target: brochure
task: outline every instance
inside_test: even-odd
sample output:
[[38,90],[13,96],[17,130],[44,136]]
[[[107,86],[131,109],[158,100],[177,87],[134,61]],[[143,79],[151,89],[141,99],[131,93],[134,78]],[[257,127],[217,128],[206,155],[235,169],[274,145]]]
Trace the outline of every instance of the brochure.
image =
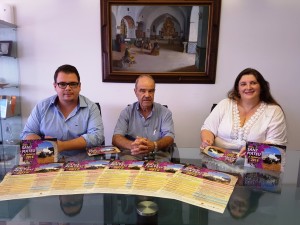
[[168,162],[142,161],[131,160],[125,161],[116,160],[112,161],[100,160],[92,160],[90,161],[72,162],[29,165],[21,165],[13,169],[12,172],[7,173],[0,185],[0,201],[6,200],[37,197],[55,195],[94,193],[130,194],[132,195],[149,196],[174,199],[218,212],[223,213],[237,181],[237,178],[232,175],[191,165],[175,164]]
[[236,152],[224,149],[214,146],[207,146],[202,152],[207,155],[217,160],[224,161],[222,162],[233,164],[235,163],[239,156],[238,157],[238,152]]
[[25,140],[21,140],[20,145],[20,158],[19,165],[30,164],[46,164],[50,163],[57,162],[58,158],[57,157],[58,153],[57,144],[57,139],[55,138],[47,139]]
[[110,193],[113,189],[113,193],[122,194],[132,194],[132,188],[134,181],[139,173],[142,169],[145,162],[144,161],[132,160],[123,161],[119,160],[115,160],[108,164],[108,169],[104,171],[100,177],[96,181],[93,192],[99,193],[97,192]]
[[205,179],[207,180],[214,181],[216,182],[234,186],[236,184],[237,180],[238,179],[234,176],[223,172],[212,170],[206,168],[202,168],[197,166],[192,165],[188,165],[182,169],[182,174],[186,174],[187,175]]
[[65,163],[63,167],[64,171],[74,171],[87,170],[91,170],[102,169],[106,167],[109,163],[111,161],[107,160],[88,160],[84,161],[76,162],[70,161]]
[[93,156],[107,154],[115,154],[120,153],[120,151],[117,147],[113,146],[99,146],[90,148],[87,149],[87,153],[89,156]]
[[245,163],[244,164],[245,167],[257,168],[267,170],[278,171],[283,172],[284,170],[285,158],[286,146],[272,144],[268,144],[255,142],[247,142],[246,147]]
[[31,173],[40,173],[55,172],[60,170],[63,166],[63,164],[61,163],[49,163],[49,164],[25,165],[19,165],[13,168],[11,172],[12,175],[33,174]]

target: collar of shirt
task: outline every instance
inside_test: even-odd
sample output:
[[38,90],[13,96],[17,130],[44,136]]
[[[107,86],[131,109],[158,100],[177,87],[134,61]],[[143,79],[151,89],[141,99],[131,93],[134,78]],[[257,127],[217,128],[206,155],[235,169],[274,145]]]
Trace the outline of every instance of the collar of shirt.
[[[140,112],[139,109],[140,111],[140,106],[139,102],[136,102],[136,109],[142,117],[143,117]],[[155,103],[153,103],[151,112],[148,116],[147,118],[150,118],[152,115],[154,111],[155,105]]]

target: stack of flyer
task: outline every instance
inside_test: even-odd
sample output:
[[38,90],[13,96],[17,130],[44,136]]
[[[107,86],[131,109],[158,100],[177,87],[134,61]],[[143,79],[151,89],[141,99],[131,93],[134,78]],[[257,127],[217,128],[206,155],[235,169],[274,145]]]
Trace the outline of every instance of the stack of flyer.
[[26,140],[21,140],[20,145],[20,159],[19,164],[21,165],[28,164],[34,164],[32,165],[40,164],[45,164],[57,162],[58,158],[57,139],[55,138],[48,138],[44,139]]
[[95,147],[87,148],[87,152],[88,156],[92,156],[108,154],[115,154],[120,153],[120,151],[117,147],[113,146],[99,146]]
[[245,163],[244,166],[247,167],[256,168],[266,170],[270,170],[279,172],[283,172],[284,170],[285,162],[286,146],[280,145],[262,143],[254,142],[247,142],[246,147]]
[[238,157],[238,152],[236,152],[228,150],[214,146],[207,146],[206,148],[202,150],[203,153],[217,160],[225,162],[225,163],[234,164],[237,160],[239,156]]

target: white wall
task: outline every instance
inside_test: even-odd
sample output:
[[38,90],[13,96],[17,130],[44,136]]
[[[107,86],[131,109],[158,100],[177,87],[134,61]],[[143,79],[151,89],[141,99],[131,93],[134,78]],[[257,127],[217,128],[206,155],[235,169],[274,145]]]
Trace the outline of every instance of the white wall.
[[[217,102],[226,97],[226,93],[232,86],[235,78],[240,71],[247,67],[253,67],[259,70],[271,84],[271,89],[274,96],[282,105],[286,114],[288,125],[288,151],[300,150],[300,145],[297,139],[300,132],[299,105],[298,100],[300,96],[299,92],[300,76],[298,67],[300,62],[300,30],[297,24],[300,19],[300,0],[223,0],[222,4],[216,84],[157,84],[156,101],[168,105],[173,112],[176,132],[176,142],[179,147],[196,147],[200,145],[199,130],[213,103]],[[113,130],[120,111],[126,105],[136,100],[133,90],[133,84],[111,83],[102,83],[102,76],[100,28],[100,0],[0,0],[1,3],[8,3],[15,6],[18,29],[21,87],[23,120],[25,121],[34,105],[42,99],[55,93],[52,85],[54,72],[57,67],[67,63],[75,65],[81,74],[82,82],[82,94],[101,104],[105,128],[106,144],[110,143]],[[299,159],[290,168],[297,171]]]

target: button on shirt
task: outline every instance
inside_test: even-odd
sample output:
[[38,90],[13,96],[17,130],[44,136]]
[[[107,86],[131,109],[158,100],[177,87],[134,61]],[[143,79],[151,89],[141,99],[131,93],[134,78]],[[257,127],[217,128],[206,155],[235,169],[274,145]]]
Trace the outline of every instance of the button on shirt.
[[[104,140],[104,129],[102,119],[97,105],[84,96],[79,95],[79,104],[70,114],[67,118],[64,117],[55,103],[58,95],[54,95],[42,101],[36,105],[32,111],[24,128],[21,134],[21,139],[25,139],[26,136],[30,134],[36,134],[40,136],[49,136],[57,138],[58,140],[65,141],[77,138],[81,136],[85,139],[88,147],[99,146]],[[83,151],[84,150],[78,150],[64,151],[60,153],[62,155],[71,156]]]
[[114,134],[119,134],[125,136],[133,141],[137,136],[144,137],[152,141],[157,141],[163,137],[168,136],[175,138],[174,125],[171,111],[166,107],[158,103],[154,103],[153,106],[152,111],[149,116],[145,119],[139,111],[139,102],[135,102],[135,103],[128,106],[121,112],[114,131]]

